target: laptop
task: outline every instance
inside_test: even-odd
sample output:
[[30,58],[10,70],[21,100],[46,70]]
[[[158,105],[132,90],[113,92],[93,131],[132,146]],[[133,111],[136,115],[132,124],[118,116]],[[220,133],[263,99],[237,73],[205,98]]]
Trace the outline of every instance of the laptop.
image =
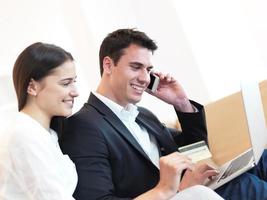
[[219,174],[204,184],[212,189],[215,189],[219,187],[233,179],[252,168],[258,163],[265,148],[267,143],[267,131],[266,127],[263,107],[258,83],[253,81],[247,81],[241,83],[242,102],[245,110],[246,120],[248,127],[249,138],[251,143],[251,148],[250,148],[218,168]]

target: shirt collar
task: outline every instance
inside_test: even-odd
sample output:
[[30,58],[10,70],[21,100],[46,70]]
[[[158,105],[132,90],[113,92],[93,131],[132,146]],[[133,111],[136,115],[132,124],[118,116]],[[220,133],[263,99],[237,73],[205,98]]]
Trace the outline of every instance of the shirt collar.
[[110,99],[96,92],[91,92],[98,98],[114,112],[122,121],[127,122],[134,122],[139,112],[137,108],[138,107],[133,104],[128,104],[127,106],[123,107]]

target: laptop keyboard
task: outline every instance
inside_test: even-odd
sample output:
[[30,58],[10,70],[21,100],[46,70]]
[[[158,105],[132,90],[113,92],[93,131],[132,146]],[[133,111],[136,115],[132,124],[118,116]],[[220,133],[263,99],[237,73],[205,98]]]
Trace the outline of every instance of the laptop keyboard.
[[247,152],[242,155],[231,162],[227,169],[225,170],[223,174],[217,182],[220,182],[221,180],[226,178],[231,175],[237,171],[241,169],[249,163],[253,155],[253,154],[252,150],[251,150]]

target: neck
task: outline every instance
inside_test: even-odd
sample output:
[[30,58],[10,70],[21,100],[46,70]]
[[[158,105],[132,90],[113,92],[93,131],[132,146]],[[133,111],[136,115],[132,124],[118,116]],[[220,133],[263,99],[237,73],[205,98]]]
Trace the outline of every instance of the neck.
[[38,108],[34,106],[31,106],[27,105],[20,111],[28,115],[34,119],[38,122],[47,130],[49,130],[50,126],[51,118],[53,118],[48,116],[48,115]]
[[102,86],[104,85],[100,83],[97,88],[96,92],[112,100],[114,100],[108,96],[110,96],[107,91],[105,87]]
[[119,98],[114,94],[116,93],[113,93],[113,89],[106,86],[109,85],[101,82],[100,83],[96,91],[98,93],[102,95],[116,103],[122,106],[123,107],[127,106],[128,103],[126,102],[127,103],[122,103]]

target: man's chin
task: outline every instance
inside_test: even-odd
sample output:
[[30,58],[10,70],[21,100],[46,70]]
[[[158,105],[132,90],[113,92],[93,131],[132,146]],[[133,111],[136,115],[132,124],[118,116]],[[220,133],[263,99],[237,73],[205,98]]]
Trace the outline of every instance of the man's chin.
[[132,99],[131,99],[130,103],[133,104],[139,103],[141,100],[141,98],[134,98]]

